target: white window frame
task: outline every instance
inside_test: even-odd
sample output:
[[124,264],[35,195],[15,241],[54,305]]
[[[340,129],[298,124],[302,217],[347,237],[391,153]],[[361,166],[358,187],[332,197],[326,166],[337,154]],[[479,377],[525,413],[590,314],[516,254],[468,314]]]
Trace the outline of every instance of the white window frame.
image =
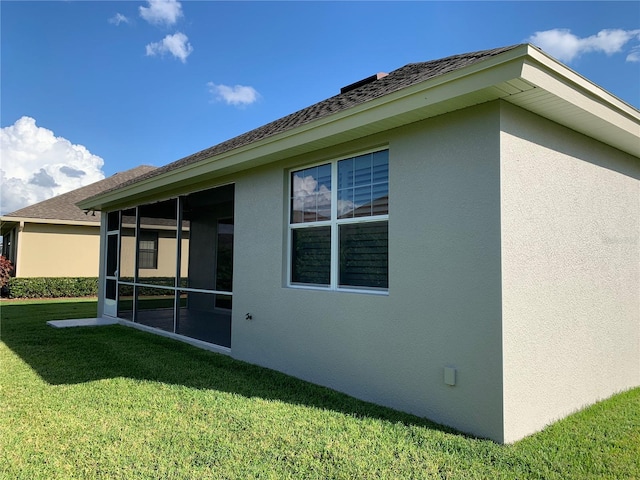
[[[338,219],[338,163],[343,160],[354,158],[359,156],[386,150],[390,151],[388,145],[352,154],[290,168],[287,172],[288,181],[287,200],[287,287],[297,289],[362,293],[381,295],[388,295],[389,288],[382,288],[359,286],[339,286],[339,280],[339,225],[378,222],[389,222],[389,214],[361,217]],[[330,275],[330,285],[309,284],[292,282],[292,257],[293,231],[297,229],[320,227],[329,226],[331,230]],[[292,173],[306,169],[331,164],[331,219],[327,220],[311,222],[292,223],[291,193],[292,189]]]

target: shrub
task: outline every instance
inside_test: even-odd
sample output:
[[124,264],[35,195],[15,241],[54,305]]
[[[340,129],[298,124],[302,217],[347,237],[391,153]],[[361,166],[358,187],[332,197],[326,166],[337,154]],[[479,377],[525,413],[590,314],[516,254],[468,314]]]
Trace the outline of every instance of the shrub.
[[[9,298],[52,298],[98,296],[98,278],[94,277],[32,277],[28,278],[10,278],[7,287]],[[146,277],[140,280],[149,285],[172,285],[174,280],[172,277]],[[161,296],[166,294],[167,290],[141,286],[138,290],[139,296]],[[133,296],[133,286],[127,285],[120,285],[119,296]],[[180,278],[180,287],[188,287],[188,282],[187,278]],[[124,278],[122,280],[133,282],[133,278]]]
[[[162,286],[173,286],[175,279],[172,277],[143,277],[139,279],[139,283],[143,283],[151,286],[138,286],[138,295],[143,296],[163,296],[167,294],[167,290],[152,287],[153,285]],[[121,284],[119,287],[119,297],[132,296],[134,287],[131,285],[125,285]],[[184,277],[180,278],[179,285],[182,289],[188,287],[188,278]],[[119,279],[122,281],[132,282],[135,280],[131,277]]]
[[9,298],[50,298],[75,297],[96,296],[98,292],[98,278],[94,277],[35,277],[31,278],[10,278],[8,284]]
[[0,255],[0,288],[4,294],[14,268],[13,264],[4,256]]

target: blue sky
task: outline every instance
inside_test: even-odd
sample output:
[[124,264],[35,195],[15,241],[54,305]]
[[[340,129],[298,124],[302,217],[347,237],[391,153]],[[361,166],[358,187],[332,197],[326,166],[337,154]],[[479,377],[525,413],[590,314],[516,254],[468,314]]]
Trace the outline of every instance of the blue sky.
[[1,87],[0,120],[2,129],[0,166],[2,193],[0,209],[3,214],[141,164],[163,165],[247,131],[338,93],[341,87],[377,72],[388,72],[411,62],[425,61],[455,54],[532,41],[569,65],[574,70],[635,107],[640,107],[640,2],[264,2],[146,1],[94,2],[90,1],[0,2],[1,28]]

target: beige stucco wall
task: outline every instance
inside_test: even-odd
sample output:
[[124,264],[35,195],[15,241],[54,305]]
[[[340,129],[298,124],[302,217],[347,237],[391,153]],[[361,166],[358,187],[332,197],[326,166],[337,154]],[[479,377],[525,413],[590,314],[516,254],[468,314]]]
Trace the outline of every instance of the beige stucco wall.
[[[177,243],[175,231],[158,231],[158,260],[156,269],[141,269],[139,273],[140,277],[171,277],[175,275],[176,267],[176,245]],[[134,273],[135,251],[135,237],[131,236],[121,236],[121,246],[120,277],[133,277]],[[182,240],[181,272],[188,272],[188,263],[189,245],[188,238]]]
[[62,225],[30,223],[26,222],[19,235],[16,277],[98,277],[100,241],[99,227]]
[[[218,184],[235,183],[235,215],[232,356],[339,390],[363,399],[413,413],[500,442],[512,442],[577,409],[613,393],[640,384],[640,160],[498,100],[355,141],[220,179]],[[287,287],[287,246],[288,170],[388,146],[390,152],[389,295],[311,290]],[[456,386],[445,385],[443,367],[456,368]]]
[[[349,393],[360,398],[418,414],[476,434],[502,440],[502,409],[500,264],[499,107],[495,103],[432,119],[367,139],[243,174],[236,179],[233,334],[232,356],[272,368]],[[287,240],[287,168],[336,158],[387,144],[390,150],[389,294],[384,296],[361,293],[330,292],[286,287]],[[446,386],[442,377],[445,365],[457,368],[457,386]],[[245,320],[245,313],[253,314],[253,320]]]
[[502,105],[501,163],[503,319],[505,441],[511,441],[538,430],[548,423],[588,404],[640,383],[640,159],[629,156],[508,104]]
[[[17,277],[97,277],[99,269],[100,227],[30,223],[26,222],[19,235],[18,240]],[[159,233],[158,246],[158,269],[141,269],[141,277],[169,277],[175,274],[176,244],[175,233],[168,231]],[[134,237],[122,237],[123,245],[123,276],[133,276],[133,260],[132,256]],[[182,241],[183,255],[181,268],[183,272],[188,272],[188,238]]]

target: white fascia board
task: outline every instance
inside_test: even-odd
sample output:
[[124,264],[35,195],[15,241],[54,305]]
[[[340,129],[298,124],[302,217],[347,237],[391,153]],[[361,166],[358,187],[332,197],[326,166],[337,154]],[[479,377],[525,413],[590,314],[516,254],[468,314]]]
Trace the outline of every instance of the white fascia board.
[[[596,99],[605,104],[610,108],[619,112],[620,114],[628,116],[638,122],[640,122],[640,111],[602,88],[544,52],[538,48],[528,45],[528,56],[539,65],[544,67],[549,72],[555,72],[554,76],[563,78],[567,85],[586,96]],[[530,61],[528,67],[532,66]]]
[[0,217],[0,222],[3,224],[7,224],[14,223],[12,224],[23,223],[30,223],[47,224],[66,225],[83,226],[100,227],[100,221],[80,221],[72,220],[50,219],[39,218],[23,217]]
[[[544,90],[557,98],[558,102],[568,104],[589,117],[597,124],[601,125],[609,130],[615,129],[622,145],[612,145],[636,156],[640,156],[640,111],[629,105],[553,59],[542,52],[532,49],[530,60],[526,61],[523,67],[523,78]],[[597,138],[599,133],[597,127],[585,133]],[[606,142],[607,138],[598,138]]]

